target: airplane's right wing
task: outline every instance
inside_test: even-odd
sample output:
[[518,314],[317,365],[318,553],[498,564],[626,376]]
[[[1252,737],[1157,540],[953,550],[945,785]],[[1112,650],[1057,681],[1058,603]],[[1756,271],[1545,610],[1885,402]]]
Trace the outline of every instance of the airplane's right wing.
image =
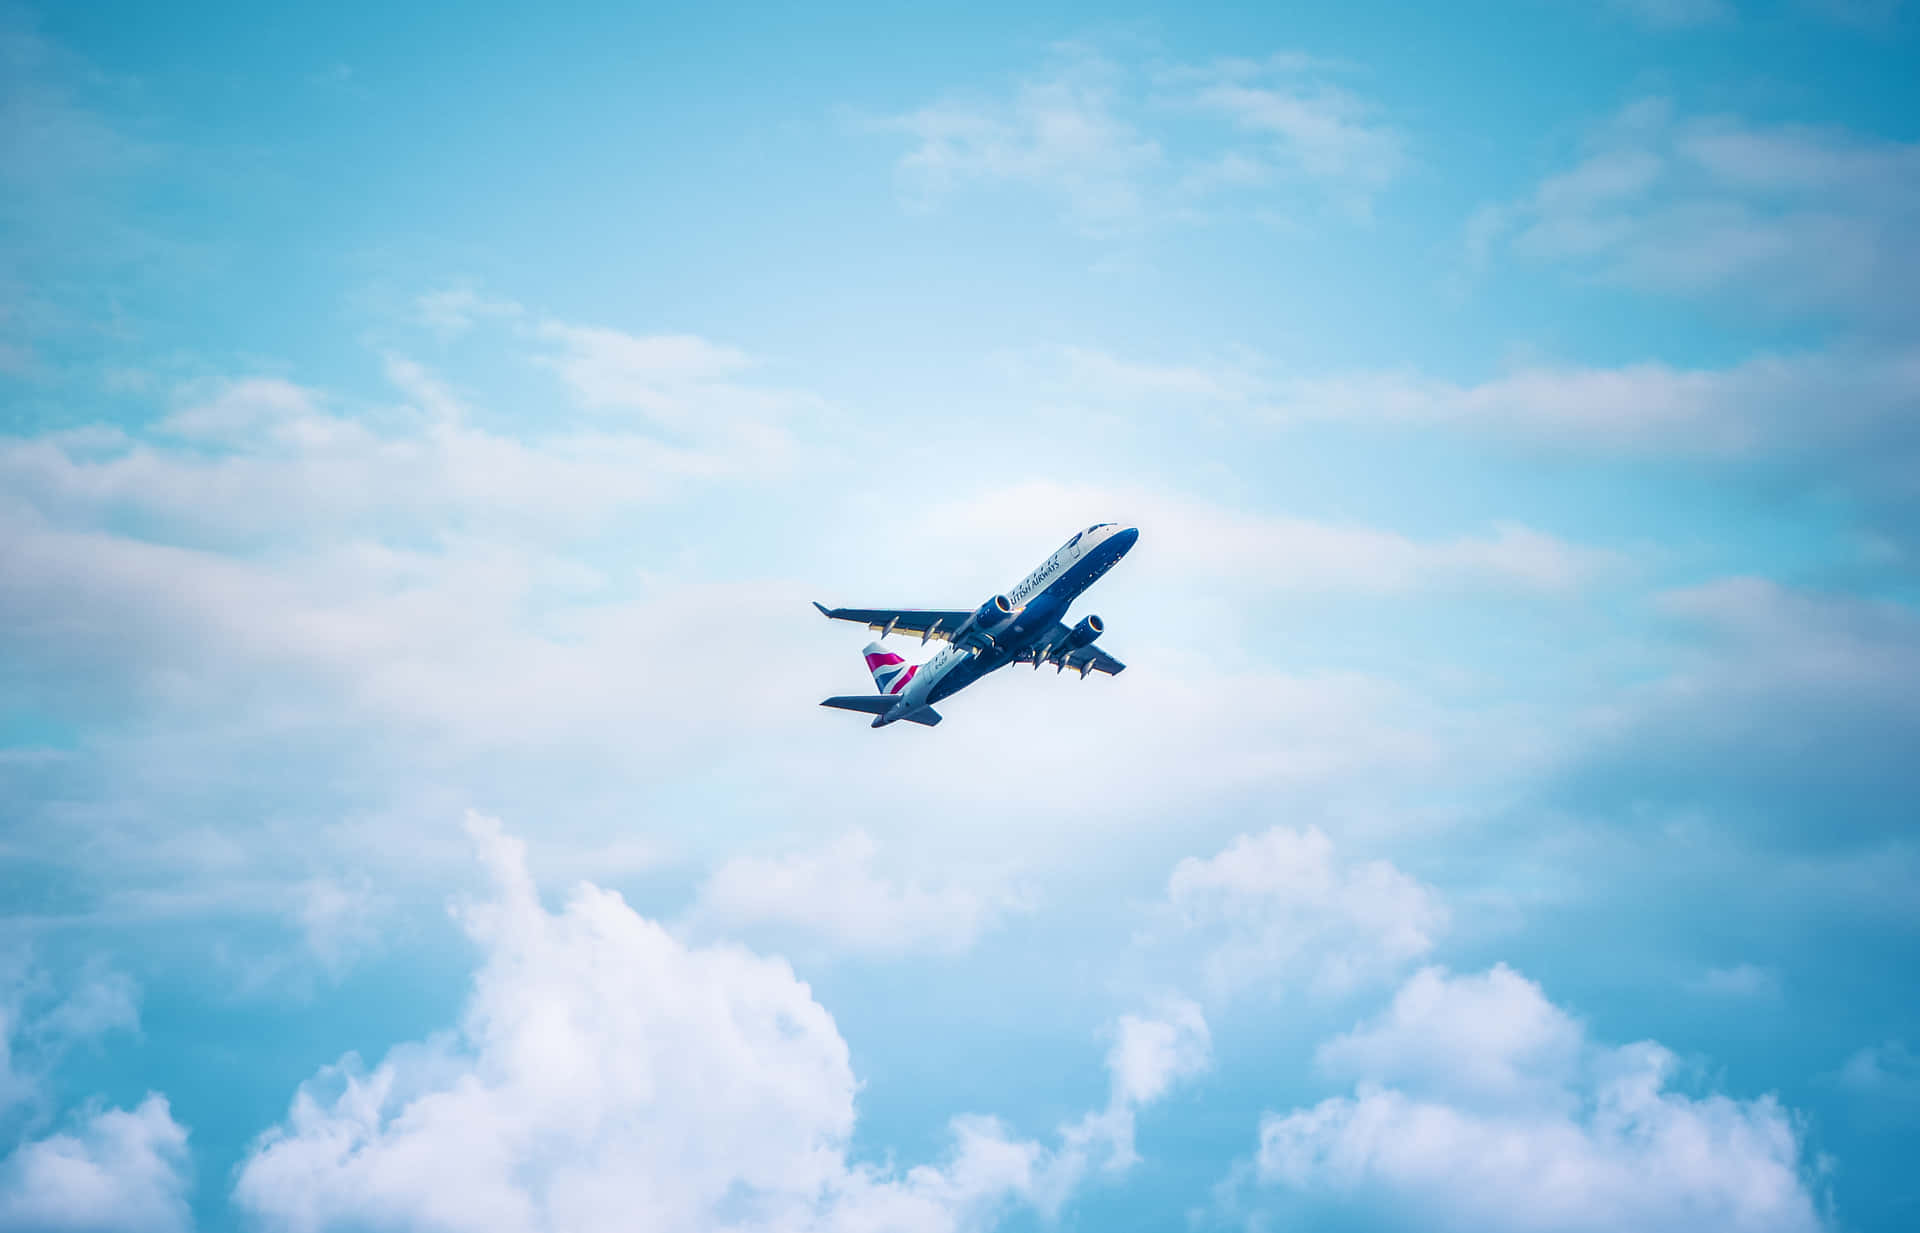
[[816,602],[814,606],[824,615],[832,619],[862,623],[883,635],[895,632],[922,635],[922,642],[930,638],[946,640],[975,614],[970,610],[956,610],[861,608],[828,608]]
[[1064,642],[1069,632],[1065,624],[1056,625],[1051,636],[1045,639],[1042,646],[1030,649],[1011,662],[1039,667],[1037,662],[1054,665],[1058,671],[1070,668],[1081,673],[1082,677],[1092,670],[1115,676],[1125,669],[1126,665],[1097,647],[1089,646],[1070,652],[1048,651],[1046,647]]

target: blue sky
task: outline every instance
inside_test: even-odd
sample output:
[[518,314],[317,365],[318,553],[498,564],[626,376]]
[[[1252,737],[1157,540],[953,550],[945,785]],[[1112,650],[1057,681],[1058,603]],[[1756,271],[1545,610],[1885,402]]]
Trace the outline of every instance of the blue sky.
[[[1648,1229],[1903,1230],[1920,1218],[1919,845],[1920,477],[1920,19],[1901,0],[1510,0],[1460,5],[868,8],[341,6],[322,14],[104,4],[0,10],[0,1229],[323,1230]],[[953,702],[940,729],[873,732],[814,703],[864,686],[860,632],[819,621],[807,602],[966,606],[1010,585],[1078,527],[1134,522],[1141,544],[1085,601],[1130,671],[1114,680],[1002,672]]]

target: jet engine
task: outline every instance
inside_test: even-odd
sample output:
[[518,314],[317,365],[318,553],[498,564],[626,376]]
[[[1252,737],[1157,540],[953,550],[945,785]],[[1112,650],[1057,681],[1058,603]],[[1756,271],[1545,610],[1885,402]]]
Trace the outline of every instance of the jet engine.
[[1014,611],[1011,601],[1004,595],[995,595],[980,607],[953,635],[954,645],[971,647],[976,654],[984,647],[992,645],[994,632],[1010,621]]
[[1088,615],[1072,628],[1064,644],[1064,649],[1069,652],[1080,650],[1093,643],[1104,631],[1104,623],[1096,615]]
[[980,607],[968,623],[968,628],[990,632],[1006,622],[1013,612],[1013,605],[1005,595],[995,595]]

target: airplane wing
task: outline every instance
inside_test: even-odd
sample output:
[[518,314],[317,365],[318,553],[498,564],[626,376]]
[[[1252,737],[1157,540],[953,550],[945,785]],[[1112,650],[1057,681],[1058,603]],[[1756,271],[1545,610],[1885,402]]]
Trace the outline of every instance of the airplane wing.
[[894,632],[921,635],[924,643],[928,638],[946,640],[973,615],[973,610],[945,610],[890,608],[828,608],[816,602],[814,606],[824,615],[832,619],[861,623],[882,634]]
[[1097,647],[1087,647],[1068,653],[1049,651],[1049,647],[1064,643],[1070,631],[1066,625],[1056,623],[1053,632],[1036,646],[1014,659],[1012,663],[1039,666],[1036,661],[1053,665],[1059,670],[1070,668],[1080,672],[1083,678],[1092,670],[1115,676],[1125,669],[1126,665]]

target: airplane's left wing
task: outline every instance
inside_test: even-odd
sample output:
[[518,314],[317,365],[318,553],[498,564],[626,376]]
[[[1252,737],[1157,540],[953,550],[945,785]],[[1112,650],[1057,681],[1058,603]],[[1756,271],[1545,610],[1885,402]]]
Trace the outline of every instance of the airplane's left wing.
[[974,614],[971,610],[949,610],[886,608],[828,608],[816,602],[814,606],[824,615],[832,619],[861,623],[882,634],[898,632],[920,635],[925,642],[928,638],[946,640]]

